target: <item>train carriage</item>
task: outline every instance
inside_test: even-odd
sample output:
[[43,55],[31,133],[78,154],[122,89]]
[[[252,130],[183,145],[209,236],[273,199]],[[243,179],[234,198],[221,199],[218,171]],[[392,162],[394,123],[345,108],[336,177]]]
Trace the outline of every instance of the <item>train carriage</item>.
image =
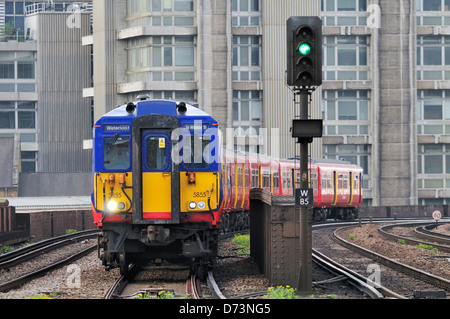
[[[99,240],[99,256],[105,265],[112,267],[119,265],[125,274],[130,263],[139,263],[149,259],[169,258],[208,262],[217,250],[217,223],[220,219],[220,206],[223,194],[220,180],[221,154],[221,144],[217,122],[207,114],[192,105],[170,101],[148,101],[144,100],[122,106],[108,113],[96,122],[94,130],[93,181],[92,204],[95,223],[103,230]],[[183,224],[190,224],[189,228],[179,227]]]
[[[166,259],[181,261],[191,266],[204,269],[210,265],[217,254],[217,241],[219,232],[247,228],[250,205],[249,195],[251,188],[263,188],[275,195],[293,195],[299,180],[298,161],[290,159],[275,159],[261,155],[241,154],[222,149],[223,143],[217,121],[208,114],[194,106],[183,102],[160,100],[149,100],[144,97],[138,101],[128,103],[106,114],[94,124],[94,138],[92,186],[92,211],[95,223],[101,231],[98,243],[98,255],[107,268],[120,267],[121,273],[126,274],[130,263],[138,264]],[[314,220],[322,220],[330,217],[341,218],[357,217],[357,209],[362,203],[362,169],[348,162],[319,160],[312,160],[310,164],[310,179],[314,194]]]

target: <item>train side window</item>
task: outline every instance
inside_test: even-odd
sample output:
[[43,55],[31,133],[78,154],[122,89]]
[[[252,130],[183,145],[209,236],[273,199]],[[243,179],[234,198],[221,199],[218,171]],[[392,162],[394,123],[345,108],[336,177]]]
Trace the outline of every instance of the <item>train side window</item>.
[[269,171],[263,171],[263,188],[270,188],[270,180]]
[[200,136],[194,133],[193,136],[183,136],[183,161],[184,166],[188,169],[200,169],[209,167],[210,162],[211,164],[210,144],[213,138],[206,135]]
[[279,173],[280,172],[277,171],[273,172],[273,184],[274,184],[273,188],[279,188]]
[[287,189],[291,189],[291,180],[292,174],[289,173],[291,172],[287,172]]
[[103,144],[104,148],[103,155],[103,160],[105,169],[112,170],[125,170],[129,169],[130,165],[130,136],[122,136],[117,134],[113,136],[104,137]]
[[318,182],[317,177],[317,173],[312,173],[314,174],[310,174],[312,175],[311,182],[311,188],[313,189],[317,189]]
[[238,172],[237,176],[238,180],[238,187],[242,187],[242,170],[239,166],[238,168]]
[[257,169],[253,169],[251,170],[252,174],[252,188],[259,188],[259,180],[258,171]]
[[354,184],[354,190],[357,190],[359,187],[359,174],[355,174],[354,177],[354,181],[353,186]]
[[343,187],[343,176],[344,175],[340,174],[338,176],[338,188],[342,189]]
[[249,172],[248,168],[245,168],[244,171],[244,179],[245,177],[244,183],[245,183],[244,187],[247,188],[249,185]]

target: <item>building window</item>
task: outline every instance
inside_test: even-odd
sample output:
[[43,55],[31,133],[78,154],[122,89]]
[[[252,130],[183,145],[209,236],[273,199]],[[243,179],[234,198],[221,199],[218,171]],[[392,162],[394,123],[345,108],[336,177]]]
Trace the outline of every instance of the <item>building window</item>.
[[134,92],[128,95],[128,100],[135,100],[138,95],[142,94],[146,94],[150,96],[150,99],[163,99],[168,100],[183,101],[192,104],[196,105],[197,97],[197,91],[143,91],[141,92]]
[[194,6],[194,0],[127,0],[127,6],[128,26],[131,27],[151,25],[149,26],[193,26],[195,17]]
[[366,11],[367,9],[367,0],[322,0],[321,3],[322,7],[322,11]]
[[348,90],[345,91],[323,90],[323,118],[325,121],[325,135],[365,135],[369,134],[369,106],[368,91],[363,90],[357,91]]
[[368,36],[326,36],[324,39],[323,62],[323,74],[324,80],[368,80]]
[[417,0],[416,6],[416,10],[420,12],[421,11],[450,11],[450,0]]
[[21,154],[21,166],[22,172],[36,172],[36,170],[37,152],[33,151],[22,151]]
[[[450,16],[447,14],[450,10],[450,0],[417,0],[416,8],[417,12],[417,25],[434,25],[439,26],[446,25],[450,25]],[[435,14],[439,12],[441,14]]]
[[359,25],[363,26],[367,25],[367,19],[368,13],[366,12],[367,8],[367,0],[322,0],[322,18],[324,26],[344,26]]
[[450,134],[450,90],[419,90],[417,96],[417,114],[418,134]]
[[261,81],[261,38],[258,36],[233,36],[233,81]]
[[450,76],[450,36],[419,36],[417,39],[417,80],[447,80]]
[[256,142],[248,140],[248,138],[260,135],[260,129],[262,125],[262,91],[233,91],[233,122],[234,136],[239,138],[238,139],[236,146],[239,150],[256,153],[260,150]]
[[247,26],[261,26],[261,13],[260,6],[261,8],[260,0],[232,0],[232,27]]
[[0,52],[0,85],[4,79],[15,79],[19,80],[23,79],[28,80],[35,80],[35,69],[36,53],[34,52],[20,51],[16,52],[8,51]]
[[24,102],[4,101],[0,101],[0,130],[9,129],[22,129],[27,130],[32,129],[36,129],[36,103],[34,102],[22,101]]
[[128,79],[130,82],[135,81],[195,81],[195,44],[193,36],[156,36],[153,37],[133,39],[128,41]]
[[429,189],[450,188],[450,146],[442,144],[424,144],[418,146],[418,188]]

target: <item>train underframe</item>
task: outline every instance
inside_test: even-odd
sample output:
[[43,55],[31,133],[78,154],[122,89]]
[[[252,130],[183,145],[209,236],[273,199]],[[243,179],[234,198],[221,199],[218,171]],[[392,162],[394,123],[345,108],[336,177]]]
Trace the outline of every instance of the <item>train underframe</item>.
[[206,275],[206,271],[211,267],[218,252],[218,238],[219,234],[248,229],[249,225],[249,216],[248,211],[239,211],[237,212],[226,212],[222,214],[219,228],[212,228],[210,222],[198,223],[166,224],[136,225],[125,223],[105,223],[98,238],[98,256],[102,261],[103,265],[110,269],[119,267],[121,274],[127,275],[130,264],[141,265],[151,262],[160,263],[165,260],[175,263],[189,265],[202,275]]
[[318,208],[318,207],[313,209],[313,222],[319,222],[327,220],[325,219],[346,220],[350,220],[348,221],[354,220],[358,218],[358,207],[330,207]]
[[108,269],[120,267],[120,273],[127,276],[130,264],[143,265],[150,262],[157,263],[167,260],[176,263],[180,263],[188,265],[192,267],[202,267],[206,270],[212,263],[215,256],[217,256],[218,242],[218,229],[210,229],[207,223],[197,223],[199,224],[165,225],[142,225],[120,224],[105,224],[98,238],[98,257],[102,260],[102,264]]

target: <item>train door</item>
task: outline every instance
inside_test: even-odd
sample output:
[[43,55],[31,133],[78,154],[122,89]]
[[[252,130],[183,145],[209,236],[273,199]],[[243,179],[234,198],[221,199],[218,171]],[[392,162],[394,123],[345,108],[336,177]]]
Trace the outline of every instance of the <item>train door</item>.
[[171,141],[169,135],[161,133],[156,133],[152,131],[144,131],[142,139],[142,195],[142,205],[143,219],[171,219],[172,190],[171,151]]
[[354,176],[353,172],[349,172],[349,198],[348,205],[351,205],[353,201],[354,195],[354,189],[353,185],[354,183],[353,176]]
[[227,176],[228,194],[226,205],[227,210],[229,211],[231,208],[231,203],[233,191],[233,182],[232,169],[232,165],[229,163],[227,163],[226,165],[227,173],[226,171]]
[[293,168],[291,168],[291,182],[292,192],[292,196],[295,196],[295,189],[296,187],[295,184],[296,186],[295,182],[296,184],[295,177],[295,169]]
[[335,171],[333,171],[333,196],[332,205],[336,205],[338,197],[338,179],[337,172]]
[[227,204],[229,191],[228,184],[228,180],[227,163],[222,163],[222,176],[223,194],[223,209],[225,209],[227,208]]

